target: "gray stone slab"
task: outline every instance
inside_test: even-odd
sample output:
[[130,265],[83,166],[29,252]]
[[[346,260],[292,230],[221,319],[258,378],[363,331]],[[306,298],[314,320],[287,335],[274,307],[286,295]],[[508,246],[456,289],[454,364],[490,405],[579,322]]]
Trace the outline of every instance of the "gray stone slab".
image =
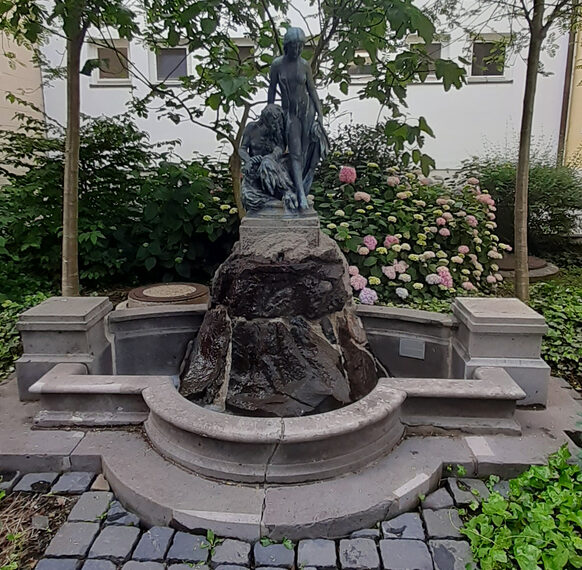
[[100,558],[110,560],[118,564],[126,561],[129,557],[138,539],[140,532],[139,528],[122,526],[106,526],[97,537],[89,552],[88,558]]
[[387,570],[433,570],[433,562],[427,546],[425,542],[419,540],[401,539],[388,539],[380,541],[380,551],[384,569]]
[[50,557],[57,557],[61,558],[72,557],[76,557],[80,558],[85,556],[99,531],[99,524],[95,523],[79,522],[67,522],[59,529],[46,550],[45,554]]
[[221,565],[216,567],[216,570],[248,570],[248,568],[244,566],[234,565]]
[[474,569],[477,567],[473,560],[469,543],[465,541],[453,540],[432,540],[428,542],[432,553],[435,570],[459,570]]
[[427,496],[421,503],[423,509],[430,509],[434,510],[446,508],[453,507],[454,505],[453,499],[450,493],[445,487],[442,487]]
[[45,530],[49,529],[49,517],[44,515],[33,515],[31,521],[31,528],[39,530]]
[[113,562],[106,560],[97,560],[87,560],[83,565],[81,570],[116,570],[117,566]]
[[335,543],[331,540],[321,539],[312,539],[308,540],[301,540],[298,545],[297,562],[298,567],[302,567],[312,566],[316,567],[320,570],[332,570],[336,568],[337,564],[337,559]]
[[502,495],[503,497],[508,498],[510,490],[509,481],[503,480],[496,483],[493,487],[493,491],[498,493]]
[[113,498],[112,492],[99,492],[93,491],[82,494],[69,515],[68,520],[72,522],[83,521],[89,522],[100,521],[108,509],[109,505]]
[[380,559],[378,553],[376,542],[372,539],[364,538],[357,538],[353,539],[345,539],[340,541],[339,548],[339,557],[341,567],[345,570],[376,570],[380,568]]
[[58,473],[30,473],[23,476],[20,480],[14,487],[14,492],[37,492],[44,493],[48,492],[55,481],[58,477]]
[[128,561],[123,565],[121,570],[164,570],[165,566],[158,562],[152,562],[154,561],[146,562],[132,561]]
[[211,566],[214,567],[222,565],[229,565],[248,566],[250,562],[250,553],[251,547],[249,543],[232,539],[225,539],[224,541],[215,547],[214,552],[211,557]]
[[119,501],[114,500],[111,504],[107,513],[105,521],[105,525],[139,526],[140,520],[136,515],[127,511]]
[[147,532],[142,535],[138,544],[133,553],[132,559],[139,561],[163,561],[175,531],[168,527],[152,527]]
[[196,570],[209,570],[209,567],[205,565],[198,565],[198,564],[194,566],[191,564],[178,563],[176,564],[172,564],[168,566],[168,570],[192,570],[192,568],[196,568]]
[[380,538],[380,529],[361,529],[350,534],[350,538],[367,538],[377,540]]
[[272,544],[264,547],[260,542],[256,542],[253,548],[255,566],[286,568],[292,568],[295,560],[295,551],[286,547],[282,544]]
[[80,494],[86,492],[90,487],[92,482],[96,475],[91,472],[69,472],[63,474],[53,486],[50,492],[57,494]]
[[0,490],[6,491],[7,493],[11,492],[14,486],[15,486],[21,475],[20,471],[16,471],[6,472],[0,472]]
[[179,562],[204,563],[208,560],[209,551],[208,544],[205,536],[193,535],[182,532],[176,532],[169,550],[166,557],[168,562]]
[[80,563],[80,561],[76,559],[52,558],[46,558],[39,561],[35,568],[37,570],[78,570]]
[[423,511],[423,517],[425,522],[428,538],[443,539],[451,538],[449,539],[463,538],[459,530],[462,526],[462,522],[456,509],[442,509],[440,510],[427,510]]
[[454,501],[457,506],[466,506],[476,500],[480,502],[483,499],[488,498],[489,492],[484,482],[478,479],[472,479],[464,478],[460,479],[454,478],[447,478],[447,484],[449,489],[452,494]]
[[414,512],[404,513],[388,521],[382,522],[381,526],[384,539],[385,538],[410,539],[422,540],[426,539],[421,519],[419,514]]

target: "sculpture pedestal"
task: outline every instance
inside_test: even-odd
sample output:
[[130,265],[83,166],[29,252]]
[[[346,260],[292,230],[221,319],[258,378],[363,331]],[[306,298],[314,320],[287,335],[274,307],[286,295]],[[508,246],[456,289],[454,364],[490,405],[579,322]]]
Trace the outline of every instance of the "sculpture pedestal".
[[[181,393],[192,400],[216,409],[251,415],[297,416],[332,410],[356,401],[371,391],[377,381],[376,361],[368,349],[366,335],[353,306],[346,261],[336,243],[313,227],[316,215],[287,220],[273,215],[256,215],[243,223],[247,226],[230,256],[218,269],[212,285],[212,303],[199,332],[192,360],[182,380]],[[262,234],[262,239],[251,239]]]

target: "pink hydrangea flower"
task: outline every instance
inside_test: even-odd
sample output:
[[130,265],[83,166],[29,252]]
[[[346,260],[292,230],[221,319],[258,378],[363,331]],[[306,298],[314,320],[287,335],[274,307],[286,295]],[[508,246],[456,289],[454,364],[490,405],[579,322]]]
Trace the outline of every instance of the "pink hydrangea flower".
[[396,270],[394,266],[383,266],[382,269],[383,274],[389,279],[392,280],[396,279]]
[[399,239],[392,235],[387,235],[384,241],[384,246],[389,249],[392,245],[397,244],[399,243]]
[[471,291],[476,290],[476,288],[470,281],[466,281],[462,283],[462,287],[467,291]]
[[362,304],[371,305],[375,304],[378,300],[378,296],[376,292],[372,289],[365,287],[360,291],[359,299]]
[[359,274],[359,270],[357,266],[350,266],[349,265],[348,270],[350,276],[355,276]]
[[367,279],[363,276],[358,274],[359,275],[355,275],[350,278],[350,283],[353,289],[357,291],[359,291],[366,287],[367,283]]
[[441,266],[437,267],[437,272],[438,274],[449,273],[449,271],[448,267],[444,266]]
[[490,206],[494,206],[495,202],[493,198],[488,194],[481,194],[476,196],[476,200],[480,202],[481,203],[486,204]]
[[438,198],[436,201],[437,204],[440,205],[444,205],[448,203],[448,199],[446,198]]
[[357,174],[355,168],[348,166],[342,166],[339,173],[339,179],[341,183],[346,184],[353,184],[357,178]]
[[370,254],[368,253],[370,252],[368,248],[364,246],[360,246],[357,251],[358,253],[359,254],[363,256]]
[[468,254],[470,250],[468,246],[464,245],[460,245],[462,246],[459,246],[458,251],[460,254]]
[[386,180],[387,185],[391,187],[396,187],[399,183],[400,185],[400,178],[397,176],[388,176]]
[[362,191],[355,192],[354,199],[356,201],[363,201],[367,203],[371,201],[371,195],[367,193]]
[[438,226],[442,226],[446,225],[447,221],[444,217],[438,217],[436,220],[436,222]]
[[487,283],[491,284],[495,284],[497,281],[497,280],[494,275],[488,275],[486,278]]
[[405,273],[409,266],[406,262],[402,261],[395,261],[393,265],[397,273]]
[[471,177],[466,180],[467,184],[474,185],[478,185],[480,180],[474,177]]
[[487,215],[488,219],[491,220],[495,220],[496,217],[494,213],[490,212],[488,212]]
[[378,243],[376,238],[372,235],[368,235],[363,238],[363,242],[366,247],[371,251],[375,250]]
[[452,276],[448,273],[441,273],[440,275],[441,279],[441,283],[440,284],[448,288],[452,288],[453,286],[453,281]]
[[456,213],[456,215],[459,217],[465,217],[467,215],[465,211],[461,210]]
[[400,192],[396,194],[396,196],[397,198],[403,200],[407,198],[408,198],[408,196],[407,192]]
[[453,220],[453,215],[449,212],[445,212],[442,216],[445,220],[449,221]]
[[440,276],[436,274],[432,273],[434,274],[428,274],[425,279],[426,282],[430,285],[436,285],[440,284],[441,280]]
[[439,230],[439,234],[444,237],[449,237],[450,235],[450,231],[446,228],[442,228]]
[[477,227],[478,225],[478,219],[471,215],[469,215],[465,218],[467,222],[471,227]]

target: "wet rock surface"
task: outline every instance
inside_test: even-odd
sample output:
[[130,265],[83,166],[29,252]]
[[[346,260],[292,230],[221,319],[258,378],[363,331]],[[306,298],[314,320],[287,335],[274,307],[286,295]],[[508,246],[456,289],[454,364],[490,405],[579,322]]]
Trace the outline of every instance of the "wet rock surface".
[[184,396],[202,405],[245,415],[289,417],[328,411],[356,401],[371,391],[377,382],[378,372],[376,361],[368,349],[365,331],[356,315],[348,279],[347,263],[336,243],[322,233],[319,247],[309,247],[302,235],[280,234],[252,245],[238,244],[232,254],[216,273],[212,288],[212,304],[198,335],[190,363],[185,367],[180,390]]

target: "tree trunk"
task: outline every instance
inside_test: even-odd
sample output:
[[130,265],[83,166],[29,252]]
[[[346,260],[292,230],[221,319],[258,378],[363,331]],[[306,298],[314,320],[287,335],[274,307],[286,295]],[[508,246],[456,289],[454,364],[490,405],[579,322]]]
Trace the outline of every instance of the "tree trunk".
[[515,194],[515,218],[514,222],[515,230],[514,240],[515,248],[515,295],[524,302],[529,300],[528,242],[528,192],[531,140],[535,97],[537,85],[538,70],[543,39],[543,22],[544,0],[534,0],[534,9],[531,27],[531,36],[528,54],[526,79],[520,135]]
[[229,160],[229,164],[233,187],[233,192],[236,205],[241,219],[245,216],[245,211],[242,202],[241,190],[242,170],[241,160],[237,151],[235,149]]
[[67,42],[67,114],[65,152],[63,201],[63,235],[62,258],[62,296],[79,296],[78,241],[78,190],[80,135],[80,57],[84,34],[81,24],[81,6],[77,13],[69,15],[74,22],[74,34],[68,37]]

